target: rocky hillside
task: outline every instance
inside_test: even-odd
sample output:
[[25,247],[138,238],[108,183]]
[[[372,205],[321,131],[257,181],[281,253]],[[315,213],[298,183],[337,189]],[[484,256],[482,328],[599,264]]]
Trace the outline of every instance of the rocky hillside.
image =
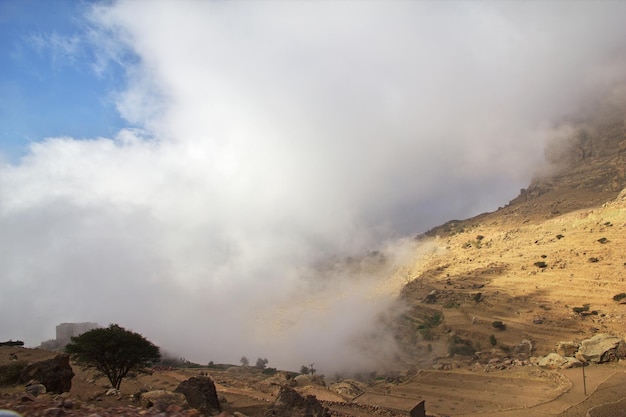
[[461,221],[454,220],[420,235],[417,240],[434,240],[436,248],[424,259],[413,266],[410,272],[412,279],[403,289],[401,299],[408,305],[405,314],[398,320],[396,334],[405,352],[406,362],[429,364],[450,353],[461,359],[479,351],[501,356],[514,356],[515,351],[528,357],[528,340],[532,348],[531,355],[544,355],[553,351],[558,341],[586,339],[597,333],[609,333],[623,336],[626,307],[620,294],[626,292],[626,190],[626,141],[626,107],[604,103],[588,116],[569,121],[566,138],[553,141],[546,149],[546,158],[551,166],[551,174],[539,176],[510,203],[497,211]]
[[[571,122],[565,129],[565,136],[555,137],[546,147],[546,161],[552,166],[553,174],[536,177],[527,189],[521,191],[520,196],[510,203],[514,206],[529,202],[547,194],[546,199],[552,200],[556,205],[566,203],[562,210],[555,206],[556,211],[563,212],[603,202],[609,200],[626,187],[626,113],[625,106],[612,103],[603,103],[590,115]],[[564,202],[560,194],[567,193],[568,199]]]

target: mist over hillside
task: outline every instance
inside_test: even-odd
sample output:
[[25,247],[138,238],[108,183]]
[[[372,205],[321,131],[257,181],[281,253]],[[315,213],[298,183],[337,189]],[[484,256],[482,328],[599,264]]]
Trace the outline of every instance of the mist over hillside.
[[[602,126],[602,116],[586,121],[595,100],[624,95],[626,4],[573,2],[494,3],[454,2],[269,2],[249,3],[121,1],[95,4],[86,10],[80,43],[96,46],[98,71],[121,66],[126,76],[108,96],[129,126],[113,136],[92,138],[50,137],[33,140],[21,159],[0,165],[0,271],[6,296],[0,304],[0,331],[33,346],[50,337],[56,323],[82,321],[118,323],[195,362],[237,362],[241,356],[269,358],[270,365],[291,369],[315,361],[322,370],[372,363],[372,356],[359,344],[372,334],[375,357],[393,356],[395,347],[379,329],[380,320],[411,276],[401,268],[440,249],[435,243],[420,244],[409,237],[449,220],[466,218],[501,207],[527,187],[536,173],[546,172],[544,149],[550,161],[577,158],[579,148],[569,146],[571,136],[583,140],[581,125]],[[386,259],[383,265],[343,265],[333,260],[355,259],[376,250]],[[593,154],[608,149],[609,138]]]

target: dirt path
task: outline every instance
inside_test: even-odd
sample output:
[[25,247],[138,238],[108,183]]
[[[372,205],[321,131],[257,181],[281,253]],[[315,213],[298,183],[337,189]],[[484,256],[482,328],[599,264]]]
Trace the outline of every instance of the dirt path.
[[541,416],[580,417],[584,416],[587,410],[596,405],[619,399],[619,395],[626,396],[623,388],[626,383],[626,371],[621,367],[615,367],[608,365],[590,366],[585,368],[587,398],[585,399],[581,368],[568,369],[561,372],[571,383],[571,387],[562,394],[555,398],[532,407],[481,413],[454,414],[466,417],[525,417],[529,415]]
[[[559,414],[559,417],[573,417],[584,416],[589,409],[604,404],[614,402],[622,398],[626,397],[626,391],[624,388],[626,385],[626,370],[616,370],[614,374],[605,379],[590,395],[582,401]],[[613,413],[610,417],[616,417]]]

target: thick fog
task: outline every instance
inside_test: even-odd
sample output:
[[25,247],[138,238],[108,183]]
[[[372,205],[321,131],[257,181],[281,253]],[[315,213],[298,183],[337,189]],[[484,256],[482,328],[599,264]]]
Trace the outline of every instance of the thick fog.
[[[94,321],[104,325],[115,322],[190,360],[238,363],[240,356],[269,358],[269,365],[291,369],[313,362],[322,370],[371,361],[361,344],[398,293],[398,281],[383,285],[393,268],[415,259],[417,249],[410,237],[446,221],[496,209],[514,198],[543,164],[545,143],[559,119],[576,110],[589,98],[623,82],[626,74],[626,2],[418,2],[356,1],[326,2],[120,1],[95,5],[86,15],[82,41],[99,49],[93,70],[104,74],[113,66],[123,66],[126,76],[121,88],[102,100],[113,100],[130,127],[109,138],[52,137],[33,142],[22,159],[0,165],[0,337],[24,340],[30,347],[54,336],[54,326],[62,322]],[[374,250],[384,252],[390,263],[373,273],[369,270],[320,267],[349,256],[356,257]],[[393,351],[393,341],[383,336],[367,349],[379,358]]]

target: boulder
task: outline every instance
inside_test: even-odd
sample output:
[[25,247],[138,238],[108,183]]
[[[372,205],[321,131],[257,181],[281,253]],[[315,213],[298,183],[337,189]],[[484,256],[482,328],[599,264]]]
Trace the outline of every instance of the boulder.
[[330,417],[329,411],[312,395],[302,396],[292,388],[288,387],[282,387],[274,404],[268,409],[264,415],[266,417]]
[[542,368],[553,369],[563,369],[580,366],[583,364],[575,358],[571,357],[564,357],[556,353],[551,353],[546,356],[538,358],[531,358],[531,362],[535,365]]
[[316,385],[326,387],[323,377],[314,375],[303,374],[295,377],[294,380],[297,386],[303,387],[309,385]]
[[183,394],[189,406],[198,410],[205,415],[213,415],[221,412],[222,408],[218,399],[214,382],[209,378],[205,376],[199,376],[190,378],[180,383],[174,392]]
[[36,397],[46,393],[46,387],[42,384],[38,383],[38,382],[33,380],[27,384],[24,391]]
[[579,344],[575,342],[571,341],[562,341],[557,343],[556,348],[556,353],[564,357],[575,357],[576,354],[579,348]]
[[582,341],[575,358],[585,362],[601,363],[619,360],[626,357],[626,344],[622,338],[606,334],[599,334],[591,338]]
[[343,397],[351,400],[364,392],[364,390],[361,383],[351,380],[342,380],[344,381],[337,382],[330,385],[329,388],[331,391],[335,392]]
[[25,383],[34,379],[38,381],[45,386],[47,392],[58,394],[65,392],[69,392],[71,388],[71,381],[74,374],[69,362],[69,355],[65,354],[58,354],[55,358],[30,364],[23,370],[20,376],[20,382]]
[[155,390],[142,393],[139,398],[141,406],[144,408],[149,408],[154,407],[160,411],[165,411],[170,405],[174,405],[186,408],[188,405],[186,400],[184,394],[166,390]]
[[519,356],[527,358],[530,357],[531,354],[534,347],[532,341],[527,339],[523,339],[519,344],[515,345],[513,349],[513,353],[515,356]]

